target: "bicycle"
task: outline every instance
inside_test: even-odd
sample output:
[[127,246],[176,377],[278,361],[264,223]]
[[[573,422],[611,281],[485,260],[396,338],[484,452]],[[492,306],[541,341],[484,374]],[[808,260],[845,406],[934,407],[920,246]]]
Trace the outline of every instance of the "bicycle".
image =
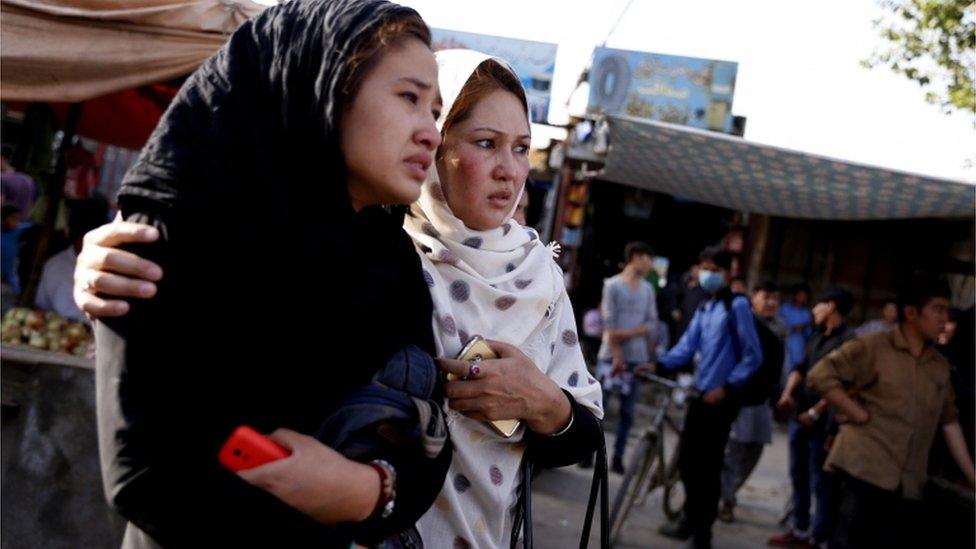
[[[610,544],[615,543],[631,508],[642,506],[650,494],[659,487],[664,487],[663,508],[668,520],[675,520],[679,517],[684,501],[684,496],[677,464],[680,447],[681,428],[667,413],[672,402],[680,406],[689,398],[697,397],[699,392],[691,386],[692,376],[681,376],[677,382],[650,373],[639,368],[633,373],[643,380],[650,382],[665,390],[655,391],[658,406],[650,425],[641,436],[639,445],[627,466],[620,486],[615,496],[610,515]],[[665,431],[667,427],[674,433],[676,442],[670,454],[666,456]]]

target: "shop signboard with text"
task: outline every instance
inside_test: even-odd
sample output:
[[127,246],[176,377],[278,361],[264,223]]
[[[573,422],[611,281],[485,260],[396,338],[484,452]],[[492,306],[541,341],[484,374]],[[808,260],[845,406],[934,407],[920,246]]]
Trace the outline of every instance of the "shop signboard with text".
[[593,114],[619,114],[729,133],[732,129],[732,104],[738,63],[732,62],[613,49],[600,47],[595,50],[589,76],[590,93],[587,110]]

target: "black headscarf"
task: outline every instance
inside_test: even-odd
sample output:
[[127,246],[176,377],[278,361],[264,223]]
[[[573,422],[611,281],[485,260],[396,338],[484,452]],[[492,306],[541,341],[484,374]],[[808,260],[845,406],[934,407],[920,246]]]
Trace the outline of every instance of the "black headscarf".
[[[158,244],[130,249],[161,264],[165,273],[154,300],[132,300],[130,315],[98,322],[98,417],[103,476],[109,497],[122,514],[155,539],[184,547],[220,539],[223,546],[238,538],[250,546],[267,539],[281,546],[299,546],[313,538],[301,515],[218,467],[216,452],[233,427],[248,423],[264,433],[283,426],[307,433],[316,433],[329,407],[372,376],[399,348],[411,343],[433,353],[430,298],[412,242],[402,229],[402,218],[375,206],[353,213],[337,136],[346,66],[358,38],[384,18],[413,11],[381,0],[295,0],[269,9],[242,26],[222,49],[187,80],[122,185],[118,201],[126,220],[156,224],[163,236]],[[405,474],[393,520],[408,526],[432,501],[441,485],[427,473]],[[446,471],[450,450],[438,466]],[[382,536],[382,528],[365,527]]]
[[[269,8],[236,31],[228,43],[189,78],[155,130],[137,162],[125,178],[118,198],[123,206],[136,199],[147,199],[162,207],[175,207],[194,200],[218,199],[215,195],[257,191],[281,205],[282,199],[300,196],[331,199],[323,205],[330,212],[349,211],[344,165],[338,146],[338,120],[342,104],[341,90],[349,56],[363,32],[383,20],[414,10],[379,0],[300,0]],[[281,180],[283,173],[298,179]]]
[[[354,214],[346,185],[346,168],[339,149],[338,126],[347,63],[360,35],[383,20],[414,11],[382,0],[298,0],[270,8],[238,29],[228,43],[187,80],[123,182],[118,201],[124,216],[158,223],[165,243],[156,253],[168,266],[158,300],[188,300],[192,295],[219,314],[234,314],[231,323],[243,323],[248,313],[276,325],[265,330],[285,340],[289,331],[277,328],[295,323],[303,313],[319,320],[320,330],[334,320],[345,330],[361,330],[362,341],[345,340],[344,352],[364,353],[370,368],[382,366],[395,349],[385,344],[399,328],[382,321],[398,318],[387,309],[405,296],[390,296],[403,277],[396,267],[405,265],[421,279],[413,258],[393,245],[402,235],[402,214],[390,214],[375,206]],[[180,311],[184,318],[198,313],[192,302],[185,301],[192,309]],[[263,330],[242,329],[258,338]],[[369,334],[367,325],[387,332]],[[300,329],[300,337],[313,337]]]

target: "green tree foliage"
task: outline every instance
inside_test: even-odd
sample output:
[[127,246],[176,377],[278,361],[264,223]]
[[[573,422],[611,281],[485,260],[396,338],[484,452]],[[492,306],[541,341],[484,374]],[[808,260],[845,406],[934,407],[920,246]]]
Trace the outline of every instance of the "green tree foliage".
[[875,23],[886,43],[885,49],[877,51],[863,63],[869,67],[886,66],[916,82],[926,91],[926,100],[941,106],[946,113],[957,110],[976,115],[976,92],[973,87],[976,73],[976,3],[972,0],[883,0],[879,3],[890,13]]

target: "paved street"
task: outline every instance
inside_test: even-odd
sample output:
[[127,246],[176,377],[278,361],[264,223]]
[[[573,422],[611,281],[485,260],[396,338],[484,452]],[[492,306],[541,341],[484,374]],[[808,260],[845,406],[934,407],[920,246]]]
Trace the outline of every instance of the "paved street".
[[[764,547],[767,537],[782,531],[777,523],[790,494],[787,466],[788,441],[785,430],[775,429],[773,444],[767,447],[756,470],[740,492],[735,522],[731,524],[716,522],[713,545],[717,549],[740,549]],[[544,472],[538,476],[534,485],[534,532],[536,546],[545,549],[560,549],[578,546],[592,472],[575,466]],[[631,512],[616,548],[661,548],[682,547],[683,543],[659,536],[656,529],[666,521],[662,508],[662,491],[658,490],[640,507]],[[632,450],[636,445],[636,437],[648,422],[647,408],[638,409],[638,416],[627,450]],[[611,503],[620,481],[620,475],[610,474]],[[595,521],[590,547],[599,547],[599,522]],[[613,443],[613,423],[606,425],[608,447]]]

